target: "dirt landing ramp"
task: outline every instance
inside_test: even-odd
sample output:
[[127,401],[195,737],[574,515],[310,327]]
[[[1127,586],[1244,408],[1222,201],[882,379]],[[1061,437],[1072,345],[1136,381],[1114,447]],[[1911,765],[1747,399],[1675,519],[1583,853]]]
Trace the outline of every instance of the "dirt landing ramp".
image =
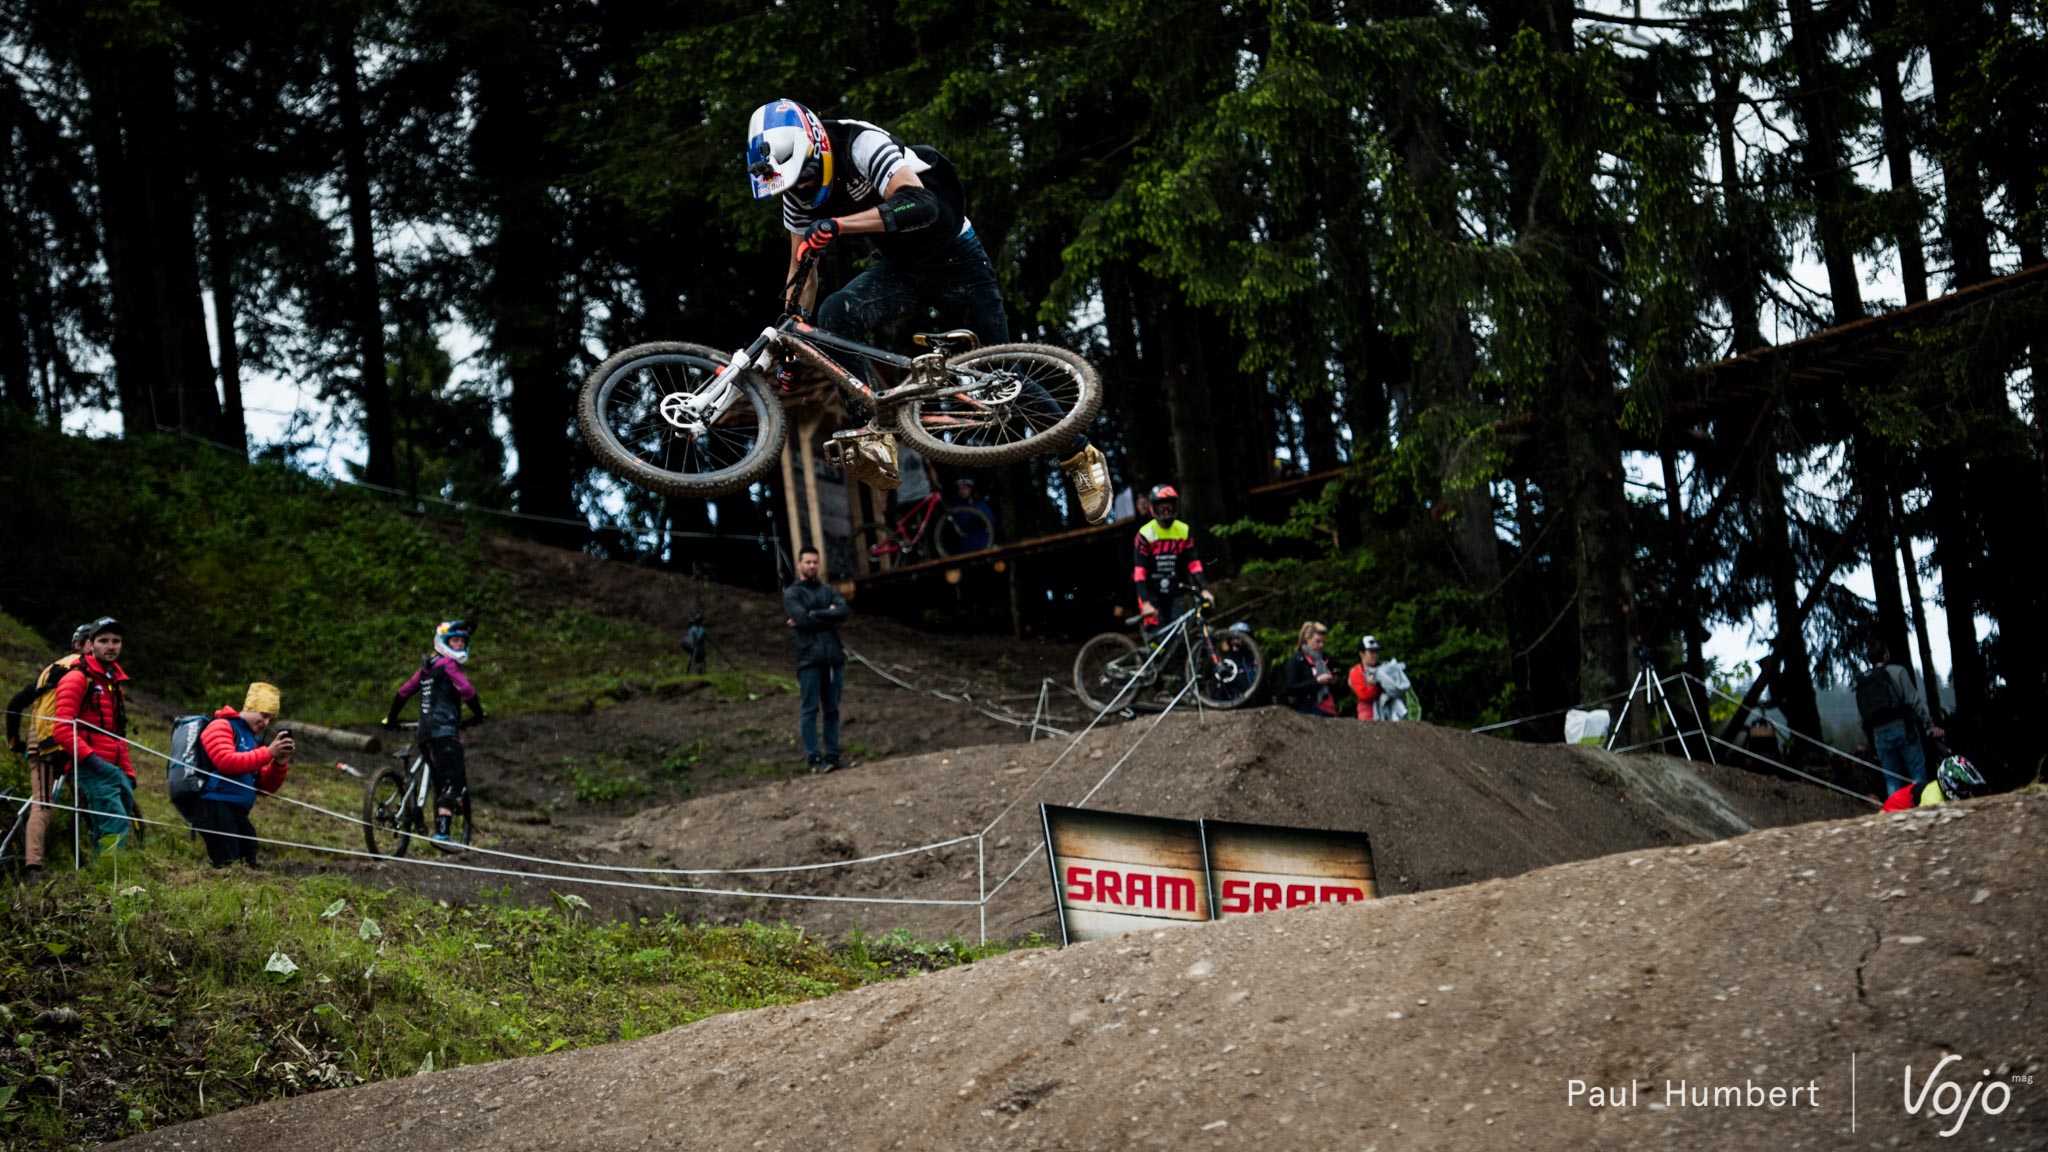
[[[2041,929],[2048,920],[2048,797],[2036,795],[1761,832],[1733,841],[1615,856],[1450,890],[1263,916],[1022,954],[801,1005],[722,1017],[633,1043],[435,1074],[272,1104],[143,1137],[121,1148],[310,1149],[916,1148],[1611,1149],[1919,1148],[2048,1146],[2048,1025]],[[1901,1094],[1908,1063],[1919,1082],[1951,1051],[1942,1076],[1968,1094],[1985,1069],[2011,1093],[1999,1115],[1971,1114],[1955,1140],[1937,1136],[1955,1117],[1907,1116]],[[1817,1087],[1817,1106],[1662,1108],[1666,1079],[1694,1088]],[[1640,1088],[1637,1105],[1599,1109],[1567,1102],[1571,1079]],[[1857,1064],[1856,1132],[1851,1135],[1851,1052]]]
[[[1872,806],[1811,785],[1708,764],[1509,741],[1421,724],[1360,724],[1307,718],[1281,708],[1169,717],[1153,732],[1150,718],[1097,730],[1034,789],[1064,742],[957,748],[650,809],[583,839],[578,848],[604,863],[630,866],[655,860],[672,867],[737,867],[813,863],[883,853],[976,831],[1016,801],[988,839],[989,884],[1010,873],[1041,841],[1037,802],[1076,803],[1149,731],[1143,742],[1089,804],[1101,809],[1189,819],[1200,817],[1368,832],[1384,893],[1408,893],[1504,877],[1551,865],[1741,834],[1757,828],[1871,812]],[[747,877],[750,886],[810,894],[973,900],[978,894],[976,849],[972,843],[843,870]],[[770,903],[719,899],[689,907],[692,918],[790,919],[820,933],[905,926],[930,934],[979,932],[975,910],[896,905]],[[990,903],[988,931],[1013,939],[1033,930],[1056,936],[1048,871],[1038,856]]]

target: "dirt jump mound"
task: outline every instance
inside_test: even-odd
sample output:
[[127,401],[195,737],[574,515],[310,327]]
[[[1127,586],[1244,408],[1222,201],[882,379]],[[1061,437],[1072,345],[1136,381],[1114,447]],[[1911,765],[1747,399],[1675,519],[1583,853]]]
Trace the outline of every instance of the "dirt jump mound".
[[2048,1147],[2042,1068],[2048,1013],[2033,991],[2045,977],[2039,930],[2048,912],[2048,797],[2028,795],[1768,831],[1728,841],[1607,857],[1451,890],[1275,913],[1009,956],[805,1004],[716,1018],[630,1044],[462,1069],[275,1103],[141,1137],[123,1149],[386,1149],[397,1145],[473,1150],[679,1148],[1130,1148],[1134,1147],[1659,1149],[1941,1147]]
[[[643,812],[579,843],[578,851],[608,864],[656,863],[673,867],[756,867],[847,860],[975,833],[992,824],[979,860],[975,841],[845,869],[745,879],[751,887],[817,895],[970,901],[1023,865],[988,907],[990,936],[1057,935],[1044,857],[1025,862],[1042,841],[1037,802],[1073,804],[1107,776],[1089,807],[1175,818],[1197,817],[1367,832],[1383,892],[1412,892],[1516,874],[1540,867],[1630,850],[1722,838],[1768,826],[1868,812],[1871,806],[1807,784],[1661,757],[1619,756],[1572,746],[1522,744],[1419,724],[1332,723],[1270,708],[1244,712],[1172,715],[1098,729],[1068,753],[1064,740],[974,747],[900,758],[850,771],[711,796]],[[974,935],[981,928],[976,908],[717,900],[689,906],[690,915],[711,919],[787,919],[832,934],[859,924]]]

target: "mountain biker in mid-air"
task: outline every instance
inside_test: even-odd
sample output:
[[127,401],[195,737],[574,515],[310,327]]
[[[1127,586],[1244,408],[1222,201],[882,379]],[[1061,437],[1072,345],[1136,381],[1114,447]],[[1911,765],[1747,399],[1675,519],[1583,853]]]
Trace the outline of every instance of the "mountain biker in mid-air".
[[1133,574],[1143,626],[1147,633],[1178,617],[1184,609],[1181,602],[1190,587],[1207,603],[1214,603],[1214,595],[1208,590],[1203,568],[1188,523],[1177,520],[1178,491],[1170,485],[1160,484],[1149,492],[1153,518],[1140,527],[1135,537]]
[[471,624],[465,620],[443,621],[436,628],[433,645],[434,652],[398,690],[382,725],[387,729],[397,725],[399,711],[416,694],[420,700],[419,745],[429,759],[438,793],[433,841],[449,842],[451,818],[458,806],[468,803],[464,746],[460,738],[461,710],[466,702],[476,723],[486,719],[479,695],[462,670],[469,657]]
[[[872,235],[880,259],[824,301],[815,321],[825,331],[853,340],[865,340],[869,332],[927,307],[937,309],[945,322],[967,328],[985,345],[1010,342],[1009,328],[992,265],[967,216],[965,193],[949,161],[929,146],[908,147],[882,127],[859,120],[823,120],[798,103],[784,98],[758,107],[750,119],[747,161],[755,200],[780,195],[783,223],[791,235],[789,279],[806,253],[823,253],[840,235]],[[1106,460],[1081,432],[1066,447],[1071,453],[1059,462],[1088,522],[1106,521],[1112,496]],[[814,274],[801,293],[803,307],[812,307],[818,285]],[[786,388],[794,383],[795,367],[786,365],[777,376]]]

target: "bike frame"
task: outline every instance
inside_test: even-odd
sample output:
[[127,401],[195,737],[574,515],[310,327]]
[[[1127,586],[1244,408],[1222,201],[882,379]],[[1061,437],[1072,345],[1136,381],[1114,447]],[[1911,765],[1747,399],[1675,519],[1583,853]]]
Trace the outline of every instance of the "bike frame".
[[[801,289],[815,264],[816,253],[807,253],[800,259],[784,300],[784,316],[776,325],[764,328],[750,345],[734,353],[727,368],[721,371],[714,386],[698,394],[676,393],[662,398],[660,415],[677,429],[694,437],[703,435],[709,426],[721,420],[741,399],[741,390],[732,382],[738,373],[767,366],[778,354],[792,356],[824,376],[845,395],[860,401],[880,424],[887,413],[903,403],[957,390],[945,368],[946,354],[940,350],[909,358],[820,330],[804,319],[799,304]],[[895,387],[877,392],[825,353],[823,347],[858,356],[903,371],[908,379]]]
[[[933,492],[914,504],[899,520],[891,531],[896,543],[906,550],[915,547],[930,529],[932,522],[943,504],[938,492]],[[917,521],[915,528],[910,528],[913,520]]]

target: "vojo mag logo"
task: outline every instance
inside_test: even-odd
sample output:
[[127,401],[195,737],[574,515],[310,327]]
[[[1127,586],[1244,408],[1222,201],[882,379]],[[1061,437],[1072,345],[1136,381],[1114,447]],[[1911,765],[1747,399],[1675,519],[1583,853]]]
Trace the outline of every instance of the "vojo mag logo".
[[[1991,1069],[1986,1068],[1966,1090],[1963,1084],[1943,1074],[1950,1064],[1962,1062],[1961,1055],[1948,1054],[1929,1070],[1916,1087],[1913,1065],[1905,1065],[1903,1090],[1905,1111],[1914,1118],[1924,1115],[1938,1122],[1954,1119],[1939,1135],[1946,1138],[1956,1135],[1976,1111],[1988,1116],[2002,1114],[2011,1104],[2011,1083],[2032,1084],[2032,1075],[2014,1072],[2008,1079],[1995,1078]],[[1955,1074],[1966,1074],[1967,1069],[1957,1069]]]

